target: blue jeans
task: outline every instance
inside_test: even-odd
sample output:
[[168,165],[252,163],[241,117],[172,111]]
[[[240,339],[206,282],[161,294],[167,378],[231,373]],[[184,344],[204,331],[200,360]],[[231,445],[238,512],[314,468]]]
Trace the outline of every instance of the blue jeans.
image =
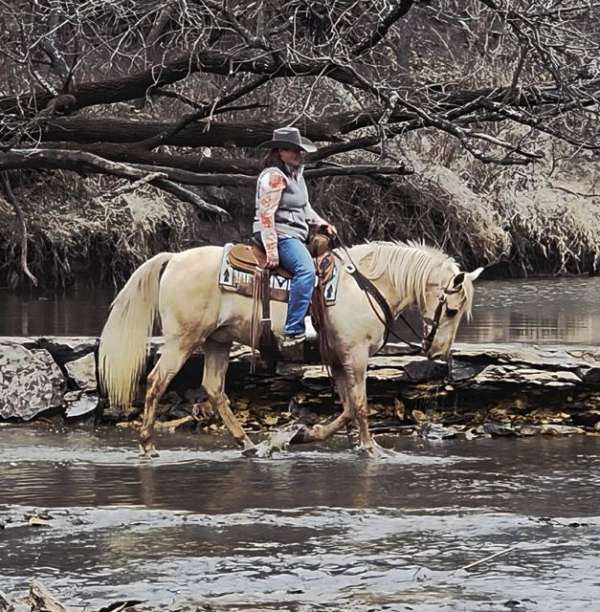
[[297,238],[290,238],[280,237],[278,243],[280,264],[293,275],[290,284],[287,316],[284,329],[284,335],[294,335],[304,333],[305,329],[304,318],[307,314],[315,284],[315,269],[313,261],[305,244]]

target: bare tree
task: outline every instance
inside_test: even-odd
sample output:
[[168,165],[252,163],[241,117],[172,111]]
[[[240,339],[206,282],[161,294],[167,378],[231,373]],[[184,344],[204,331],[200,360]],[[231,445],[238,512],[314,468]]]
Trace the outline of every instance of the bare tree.
[[[226,216],[226,211],[206,204],[188,185],[245,184],[259,171],[257,156],[245,150],[269,138],[273,127],[293,123],[321,145],[308,159],[307,176],[409,174],[410,165],[390,148],[416,130],[436,130],[450,135],[471,155],[484,163],[524,165],[542,157],[533,135],[544,132],[579,149],[598,149],[598,97],[600,90],[600,2],[581,0],[290,0],[284,2],[227,0],[114,0],[0,0],[0,54],[5,94],[0,99],[0,171],[26,168],[76,170],[88,173],[109,173],[132,181],[159,172],[148,181],[208,211]],[[521,125],[512,138],[498,133],[500,124]]]

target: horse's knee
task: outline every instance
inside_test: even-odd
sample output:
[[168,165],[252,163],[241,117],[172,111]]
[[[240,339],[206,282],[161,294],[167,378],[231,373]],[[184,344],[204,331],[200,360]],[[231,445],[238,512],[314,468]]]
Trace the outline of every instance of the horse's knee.
[[224,404],[228,406],[229,404],[229,399],[225,393],[219,389],[219,390],[207,388],[203,387],[206,394],[206,398],[210,404],[214,407],[218,407]]
[[356,417],[361,420],[364,419],[364,420],[368,419],[368,409],[366,405],[367,404],[360,404],[356,409]]

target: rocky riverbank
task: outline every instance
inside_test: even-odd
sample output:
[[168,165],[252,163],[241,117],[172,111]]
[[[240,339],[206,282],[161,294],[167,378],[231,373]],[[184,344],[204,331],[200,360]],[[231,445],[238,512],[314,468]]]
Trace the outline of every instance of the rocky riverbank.
[[[402,346],[390,344],[369,362],[368,387],[372,425],[380,431],[418,432],[428,437],[443,437],[457,435],[511,435],[600,433],[600,348],[576,346],[529,346],[514,344],[457,344],[450,364],[429,361],[423,357],[403,354]],[[138,398],[127,411],[115,410],[102,399],[97,384],[96,359],[98,339],[94,337],[2,337],[0,341],[0,419],[11,422],[21,422],[48,417],[67,421],[93,417],[94,421],[134,426],[142,406],[143,388],[140,384]],[[242,346],[234,348],[228,378],[228,392],[235,412],[249,430],[265,430],[297,418],[311,423],[338,411],[340,407],[332,399],[330,382],[326,371],[318,364],[280,364],[275,373],[259,368],[255,374],[250,374],[250,350]],[[208,408],[199,385],[203,356],[199,354],[192,357],[174,380],[162,403],[162,427],[173,428],[184,425],[208,431],[219,431],[222,426]],[[148,344],[148,369],[160,353],[161,339],[155,338]]]

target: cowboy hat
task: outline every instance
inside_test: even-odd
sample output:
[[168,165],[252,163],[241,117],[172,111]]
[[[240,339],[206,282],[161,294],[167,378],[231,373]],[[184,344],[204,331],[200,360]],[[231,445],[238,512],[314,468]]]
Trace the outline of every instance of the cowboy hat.
[[317,150],[317,147],[309,140],[301,136],[299,130],[293,127],[282,127],[274,130],[272,139],[258,145],[259,147],[266,148],[285,148],[296,147],[305,151],[306,152],[313,152]]

